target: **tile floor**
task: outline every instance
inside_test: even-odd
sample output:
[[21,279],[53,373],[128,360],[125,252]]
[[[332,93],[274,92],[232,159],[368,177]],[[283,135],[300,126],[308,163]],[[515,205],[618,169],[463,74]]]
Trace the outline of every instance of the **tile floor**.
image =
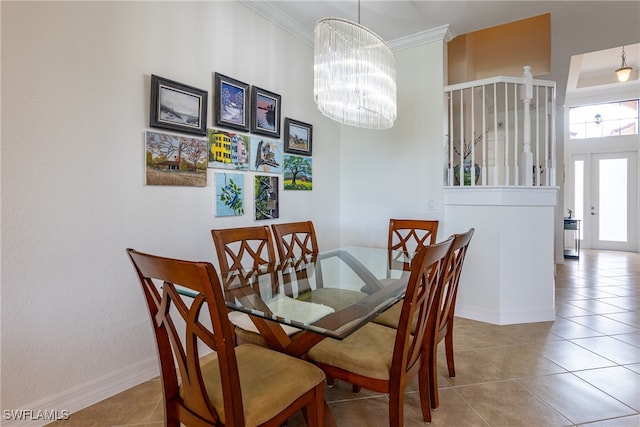
[[[455,342],[456,378],[447,378],[445,358],[440,356],[440,408],[433,412],[432,426],[506,426],[545,426],[639,427],[640,421],[640,254],[602,251],[583,251],[580,260],[569,260],[563,265],[557,265],[556,284],[557,317],[555,322],[499,326],[458,318],[455,324]],[[71,415],[70,419],[49,424],[56,427],[83,426],[163,426],[160,381],[156,378]],[[387,396],[365,390],[354,395],[349,386],[338,382],[333,389],[326,388],[326,399],[339,426],[388,426]],[[405,402],[405,426],[424,426],[419,408],[417,384],[413,383],[407,390]],[[289,427],[306,425],[299,414],[288,423]]]

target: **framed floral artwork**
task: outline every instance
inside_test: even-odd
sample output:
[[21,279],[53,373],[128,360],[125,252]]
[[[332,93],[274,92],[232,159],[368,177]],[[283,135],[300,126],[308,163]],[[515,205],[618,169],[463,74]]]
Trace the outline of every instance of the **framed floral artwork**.
[[228,216],[242,216],[244,213],[244,174],[239,173],[215,172],[215,215],[219,217]]

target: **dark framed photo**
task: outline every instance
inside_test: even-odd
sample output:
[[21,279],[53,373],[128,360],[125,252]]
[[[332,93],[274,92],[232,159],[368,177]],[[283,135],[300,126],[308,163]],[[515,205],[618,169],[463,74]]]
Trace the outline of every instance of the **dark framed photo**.
[[281,96],[272,92],[253,86],[252,89],[252,107],[251,130],[252,133],[260,134],[269,136],[279,138],[281,133],[280,129],[281,117]]
[[151,84],[150,127],[168,129],[198,135],[206,135],[207,119],[208,92],[177,82],[154,75],[151,75]]
[[312,132],[313,128],[312,125],[289,118],[285,118],[284,129],[284,151],[287,153],[303,155],[308,156],[312,156]]
[[216,72],[214,80],[215,87],[214,120],[216,126],[225,127],[243,131],[249,131],[249,85],[245,83],[223,75]]

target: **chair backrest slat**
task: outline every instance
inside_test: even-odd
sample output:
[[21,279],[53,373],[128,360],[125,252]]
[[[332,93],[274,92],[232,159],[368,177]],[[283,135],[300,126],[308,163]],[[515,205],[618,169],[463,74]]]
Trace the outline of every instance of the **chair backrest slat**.
[[254,227],[245,227],[211,230],[218,258],[221,274],[225,274],[232,271],[250,268],[255,268],[261,265],[276,263],[275,253],[270,230],[268,226],[256,226]]
[[[389,252],[388,258],[388,268],[395,268],[394,265],[397,261],[402,263],[402,268],[407,271],[410,269],[410,265],[405,259],[409,259],[424,246],[436,243],[439,220],[407,219],[389,219],[388,243],[387,248]],[[394,258],[394,251],[401,251],[404,256],[399,261]]]
[[281,261],[288,259],[299,259],[311,255],[318,254],[318,245],[314,226],[312,221],[297,222],[278,224],[272,224],[272,228],[276,247]]

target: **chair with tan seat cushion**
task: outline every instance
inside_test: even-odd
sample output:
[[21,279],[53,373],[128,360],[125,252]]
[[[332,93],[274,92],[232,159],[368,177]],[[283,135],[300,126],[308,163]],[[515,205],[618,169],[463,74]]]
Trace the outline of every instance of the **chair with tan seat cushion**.
[[[443,294],[438,315],[437,332],[434,336],[434,341],[430,346],[430,359],[429,363],[431,380],[430,384],[431,390],[430,394],[432,407],[436,409],[439,405],[437,378],[437,346],[444,338],[446,356],[449,376],[453,378],[455,374],[453,343],[453,329],[455,314],[455,306],[459,284],[460,276],[470,241],[475,231],[472,227],[467,232],[453,235],[453,242],[450,249],[451,253],[445,278],[443,282]],[[396,305],[375,318],[373,322],[392,328],[396,328],[399,322],[400,310],[400,304]]]
[[232,326],[228,319],[221,286],[216,271],[210,263],[185,261],[155,256],[128,249],[128,254],[138,275],[149,311],[158,350],[165,409],[165,425],[174,427],[183,426],[268,426],[279,427],[298,411],[303,410],[310,426],[322,426],[324,422],[324,373],[310,363],[262,347],[249,344],[234,346]]
[[[277,262],[271,232],[269,226],[252,226],[210,230],[213,240],[223,280],[223,285],[225,289],[228,284],[224,278],[227,273],[244,269],[250,271],[261,266],[274,266]],[[237,343],[251,343],[266,347],[266,343],[256,327],[247,314],[238,312],[229,312],[229,319],[235,326],[236,339]],[[299,329],[285,325],[282,326],[287,335],[298,333]]]
[[[324,287],[322,275],[321,260],[315,229],[312,220],[286,223],[272,224],[273,235],[276,248],[281,262],[288,260],[292,262],[292,266],[296,268],[297,300],[311,302],[331,307],[336,311],[341,310],[365,297],[362,293],[356,291],[331,287]],[[315,263],[315,269],[299,268],[303,263]],[[311,288],[309,281],[313,275],[315,287]]]
[[[428,354],[425,353],[426,343],[432,342],[436,324],[437,305],[440,300],[440,292],[452,239],[440,243],[421,247],[412,263],[405,296],[402,303],[398,327],[394,329],[370,322],[342,341],[327,338],[311,348],[307,354],[309,360],[318,365],[326,374],[330,385],[335,378],[353,384],[356,389],[360,387],[389,394],[389,426],[403,426],[403,407],[405,386],[414,376],[419,375],[421,409],[425,421],[431,421],[431,413],[428,383]],[[410,326],[415,322],[416,327],[412,335]]]
[[442,303],[438,312],[437,332],[434,336],[434,342],[432,346],[431,358],[429,363],[431,376],[434,380],[430,383],[432,388],[430,394],[431,398],[432,408],[437,408],[439,405],[437,375],[437,346],[444,338],[448,372],[450,377],[455,377],[455,370],[453,344],[453,330],[455,314],[455,308],[461,273],[471,239],[475,231],[473,227],[466,232],[453,235],[454,240],[452,244],[449,265],[443,287]]

